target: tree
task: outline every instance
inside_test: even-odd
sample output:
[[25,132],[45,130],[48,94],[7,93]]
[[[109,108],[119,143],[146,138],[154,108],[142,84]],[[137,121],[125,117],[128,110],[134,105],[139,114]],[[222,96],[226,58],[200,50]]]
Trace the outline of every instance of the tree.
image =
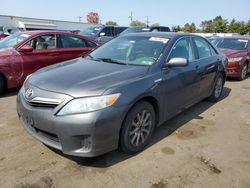
[[105,25],[113,26],[117,26],[118,24],[114,21],[110,21],[112,20],[108,21],[107,21]]
[[237,23],[235,19],[234,19],[229,23],[227,31],[231,33],[237,33],[238,31],[239,25],[238,21]]
[[182,30],[181,26],[179,25],[175,26],[173,26],[172,29],[173,32],[178,32]]
[[135,20],[131,22],[130,25],[131,26],[147,26],[147,24],[143,22],[137,21],[139,20]]
[[216,16],[218,17],[215,17],[213,21],[214,27],[214,31],[217,33],[226,32],[227,30],[228,21],[226,19],[222,19],[222,17],[220,16]]
[[246,24],[246,29],[247,33],[246,34],[250,35],[250,20],[248,20],[248,22]]
[[201,25],[202,29],[202,32],[209,33],[213,33],[214,31],[214,25],[212,20],[204,20],[206,21],[202,21]]
[[158,23],[154,23],[150,26],[160,26],[160,24]]
[[182,29],[181,30],[181,31],[186,32],[192,33],[196,32],[197,28],[196,30],[196,26],[195,23],[190,23],[192,24],[186,23]]
[[95,12],[91,12],[87,14],[87,22],[90,23],[94,24],[98,24],[100,20],[99,15],[99,14]]

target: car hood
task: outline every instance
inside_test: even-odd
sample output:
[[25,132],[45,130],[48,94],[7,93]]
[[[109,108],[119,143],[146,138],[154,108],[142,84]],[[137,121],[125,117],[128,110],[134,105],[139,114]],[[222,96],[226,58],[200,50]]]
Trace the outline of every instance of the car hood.
[[148,67],[142,66],[133,66],[116,64],[101,62],[94,61],[84,58],[80,58],[62,63],[44,68],[33,74],[29,79],[28,83],[36,87],[46,90],[55,92],[62,93],[76,97],[81,97],[90,96],[101,95],[108,89],[112,87],[118,86],[125,83],[137,78],[144,76],[148,72]]
[[0,50],[0,56],[1,58],[4,57],[12,55],[13,51],[13,49],[11,48],[3,48],[1,49]]
[[220,51],[225,54],[228,58],[239,57],[240,56],[244,56],[246,54],[246,50],[236,50],[221,48],[219,48]]

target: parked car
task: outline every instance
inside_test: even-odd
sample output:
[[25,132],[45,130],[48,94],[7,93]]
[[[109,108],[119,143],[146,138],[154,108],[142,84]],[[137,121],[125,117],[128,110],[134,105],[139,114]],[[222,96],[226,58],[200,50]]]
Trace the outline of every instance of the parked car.
[[8,36],[8,35],[5,34],[0,32],[0,40],[1,40]]
[[12,35],[0,41],[0,94],[7,88],[13,88],[21,86],[28,75],[43,67],[64,61],[80,57],[94,49],[99,45],[99,43],[89,38],[69,32],[49,31],[29,31],[25,32],[19,32]]
[[89,37],[93,38],[97,40],[101,43],[105,43],[109,41],[118,35],[128,27],[114,26],[106,26],[102,25],[100,26],[91,26],[85,29],[78,34],[80,34],[85,35]]
[[228,68],[227,76],[230,77],[234,77],[238,79],[239,80],[244,80],[248,72],[250,72],[250,60],[249,62],[250,56],[250,37],[239,36],[235,36],[233,37],[225,37],[217,39],[216,40],[214,44],[219,48],[221,52],[222,52],[227,56],[228,60],[228,65],[227,70]]
[[206,38],[213,44],[215,45],[218,39],[219,41],[220,37],[216,36],[207,36],[209,37],[204,37]]
[[225,56],[220,53],[204,38],[190,34],[162,33],[149,33],[130,34],[116,38],[93,51],[88,56],[45,68],[33,74],[26,80],[17,97],[17,111],[22,125],[32,136],[45,144],[62,151],[63,153],[76,156],[93,157],[119,148],[126,153],[135,153],[143,150],[148,144],[156,127],[192,105],[206,98],[213,102],[218,101],[221,95],[226,77],[225,64],[227,60]]
[[120,33],[120,36],[131,33],[146,32],[170,32],[170,31],[169,27],[163,26],[153,26],[149,27],[145,26],[137,26],[135,27],[130,27],[125,30],[124,31]]

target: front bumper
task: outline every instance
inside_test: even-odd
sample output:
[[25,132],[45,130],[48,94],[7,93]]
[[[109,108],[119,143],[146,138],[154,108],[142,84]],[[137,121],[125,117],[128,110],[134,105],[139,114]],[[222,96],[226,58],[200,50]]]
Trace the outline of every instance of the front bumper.
[[20,118],[21,123],[23,126],[32,136],[46,145],[61,151],[65,154],[84,157],[94,157],[108,152],[118,148],[120,128],[122,124],[123,109],[112,107],[89,113],[63,116],[56,116],[55,113],[61,108],[60,104],[57,108],[39,107],[33,106],[28,103],[22,93],[20,92],[17,97],[17,112]]

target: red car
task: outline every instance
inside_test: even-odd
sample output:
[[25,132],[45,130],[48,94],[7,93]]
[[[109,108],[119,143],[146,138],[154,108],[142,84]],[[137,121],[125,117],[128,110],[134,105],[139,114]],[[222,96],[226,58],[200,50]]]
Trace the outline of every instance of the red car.
[[25,80],[27,76],[31,74],[37,70],[43,67],[64,61],[80,57],[98,47],[99,43],[96,41],[87,37],[70,32],[52,31],[29,31],[25,32],[19,32],[12,35],[0,41],[0,93],[4,91],[5,88],[13,88],[21,86]]
[[8,36],[6,35],[2,33],[2,35],[0,32],[0,40],[4,39],[4,38]]
[[250,72],[250,37],[238,36],[236,37],[227,37],[215,39],[217,40],[213,42],[220,50],[220,51],[226,55],[228,59],[228,64],[227,71],[228,69],[227,76],[229,77],[233,77],[237,78],[240,80],[246,79],[245,78],[248,72]]

